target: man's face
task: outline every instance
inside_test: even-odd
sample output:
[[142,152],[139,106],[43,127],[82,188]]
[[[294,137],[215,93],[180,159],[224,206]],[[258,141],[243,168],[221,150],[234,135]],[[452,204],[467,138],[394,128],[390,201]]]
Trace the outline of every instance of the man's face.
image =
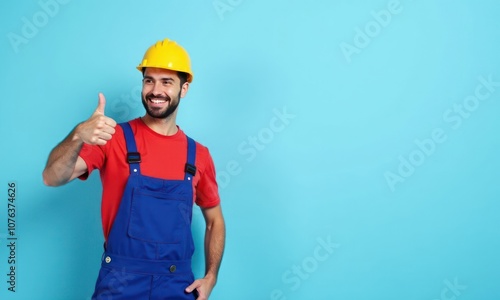
[[182,89],[180,85],[180,80],[176,71],[154,68],[146,68],[144,74],[142,92],[142,102],[148,115],[154,118],[159,118],[163,119],[168,118],[171,114],[175,112],[179,103],[181,98],[186,94],[188,87],[188,83],[183,84]]

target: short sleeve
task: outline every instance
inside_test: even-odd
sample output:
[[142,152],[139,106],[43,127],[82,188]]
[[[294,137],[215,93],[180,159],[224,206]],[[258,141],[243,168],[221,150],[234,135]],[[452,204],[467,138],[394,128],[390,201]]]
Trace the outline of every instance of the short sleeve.
[[207,208],[217,206],[220,202],[220,197],[218,191],[218,186],[216,181],[216,177],[214,164],[211,156],[207,148],[202,146],[202,152],[199,157],[200,161],[200,165],[204,165],[200,173],[200,178],[196,188],[196,204],[203,208]]
[[84,144],[79,154],[79,155],[85,162],[87,166],[87,172],[83,174],[78,178],[82,180],[86,180],[91,172],[96,169],[100,169],[103,165],[105,158],[104,148],[101,146],[92,145]]

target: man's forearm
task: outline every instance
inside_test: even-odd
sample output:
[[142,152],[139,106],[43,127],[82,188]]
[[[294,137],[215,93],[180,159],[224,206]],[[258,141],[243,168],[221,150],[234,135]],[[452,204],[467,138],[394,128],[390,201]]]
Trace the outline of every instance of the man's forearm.
[[98,105],[95,111],[89,119],[77,125],[65,139],[57,146],[52,150],[43,173],[43,179],[45,184],[51,186],[58,186],[66,183],[74,177],[84,173],[87,167],[83,161],[78,162],[78,155],[84,143],[91,145],[104,145],[110,140],[115,132],[116,121],[104,115],[104,111],[106,102],[104,95],[100,92],[99,97]]
[[217,280],[218,273],[220,266],[224,250],[225,244],[225,226],[224,221],[221,217],[220,219],[214,220],[212,224],[207,227],[205,235],[205,249],[206,271],[206,278],[212,279],[214,284]]
[[46,185],[53,186],[58,186],[67,183],[70,179],[73,173],[79,153],[83,145],[82,140],[78,138],[74,128],[67,137],[52,150],[50,154],[45,168],[43,172],[43,180]]

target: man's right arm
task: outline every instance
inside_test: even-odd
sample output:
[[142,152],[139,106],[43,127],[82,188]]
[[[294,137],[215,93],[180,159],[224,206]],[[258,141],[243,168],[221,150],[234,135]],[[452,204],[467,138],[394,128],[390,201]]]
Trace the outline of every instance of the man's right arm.
[[77,132],[78,125],[68,136],[51,151],[45,168],[43,172],[43,181],[46,186],[60,186],[83,174],[87,171],[87,165],[79,155],[79,153],[83,145],[83,141],[79,138]]
[[99,103],[97,109],[89,119],[77,125],[68,136],[51,151],[45,168],[43,172],[43,183],[49,186],[59,186],[64,184],[83,174],[88,170],[85,161],[78,155],[84,143],[92,145],[105,145],[112,137],[115,132],[116,121],[104,115],[105,101],[104,95],[99,94]]

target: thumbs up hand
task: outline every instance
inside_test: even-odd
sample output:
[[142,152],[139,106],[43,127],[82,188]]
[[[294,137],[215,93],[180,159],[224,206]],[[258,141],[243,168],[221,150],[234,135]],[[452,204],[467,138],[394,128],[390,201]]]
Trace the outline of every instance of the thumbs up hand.
[[99,98],[98,105],[95,111],[90,118],[83,122],[78,125],[76,129],[76,133],[77,137],[81,139],[84,143],[94,145],[105,145],[107,141],[111,140],[112,136],[115,132],[115,128],[117,123],[111,118],[104,116],[106,100],[102,93],[99,93]]
[[95,113],[99,113],[103,115],[104,115],[105,106],[106,102],[104,95],[101,93],[99,93],[98,97],[98,107],[96,109]]

